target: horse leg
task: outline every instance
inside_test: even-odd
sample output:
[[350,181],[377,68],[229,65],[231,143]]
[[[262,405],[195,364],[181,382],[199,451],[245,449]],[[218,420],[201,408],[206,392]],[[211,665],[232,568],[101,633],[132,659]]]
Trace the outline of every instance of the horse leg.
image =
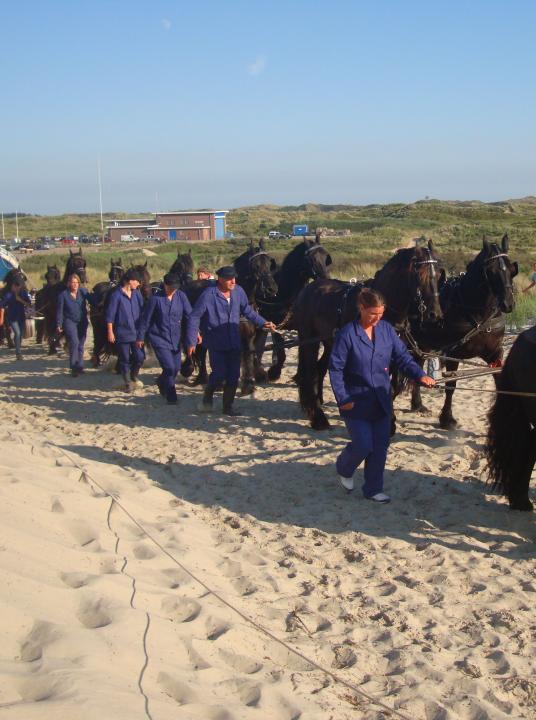
[[44,320],[40,319],[40,320],[35,319],[35,323],[36,333],[36,338],[35,340],[36,344],[42,344],[44,337],[45,333]]
[[202,345],[197,345],[195,352],[195,363],[198,369],[198,373],[192,382],[192,386],[206,385],[208,380],[207,363],[207,349]]
[[268,375],[262,364],[262,358],[267,337],[267,331],[257,329],[255,333],[254,343],[255,349],[255,354],[253,359],[254,365],[254,376],[257,383],[268,383]]
[[[429,411],[422,401],[421,387],[419,382],[412,383],[411,396],[411,412],[417,412],[423,414],[428,414]],[[421,358],[416,359],[416,361],[420,366],[422,368],[424,364],[424,360]]]
[[254,372],[254,357],[256,353],[254,344],[255,334],[254,328],[248,323],[242,323],[241,328],[242,358],[242,368],[241,391],[241,396],[253,395],[255,389]]
[[509,496],[508,496],[510,508],[523,511],[531,511],[533,508],[533,504],[530,500],[528,494],[531,477],[536,461],[536,429],[531,430],[527,420],[526,438],[525,438],[519,453],[517,457],[518,463],[517,467],[512,468],[510,472],[512,479]]
[[[439,417],[440,427],[447,430],[456,429],[457,423],[452,414],[452,399],[456,386],[456,381],[453,380],[446,383],[445,388],[445,402]],[[447,372],[453,371],[456,372],[460,362],[448,360],[450,361],[446,361],[446,368]]]
[[273,344],[276,357],[276,362],[272,364],[268,371],[268,380],[273,381],[280,379],[282,369],[286,358],[283,336],[279,333],[272,333]]
[[318,372],[318,400],[321,406],[324,404],[323,392],[324,386],[324,382],[328,367],[333,342],[327,341],[323,343],[323,352],[317,364]]
[[298,371],[297,375],[300,401],[302,407],[305,411],[313,429],[320,430],[329,429],[330,425],[328,420],[319,403],[318,390],[318,357],[320,342],[300,345],[298,356]]

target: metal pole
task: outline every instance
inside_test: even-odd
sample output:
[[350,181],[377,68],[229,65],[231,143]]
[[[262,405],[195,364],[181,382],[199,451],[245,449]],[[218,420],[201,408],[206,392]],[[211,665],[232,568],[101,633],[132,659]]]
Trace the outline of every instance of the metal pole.
[[15,212],[16,218],[16,236],[17,242],[19,239],[19,234],[18,217],[18,213],[17,211]]
[[2,227],[2,240],[5,240],[5,236],[4,219],[4,215],[2,211],[1,215]]
[[104,244],[104,237],[103,218],[102,195],[101,171],[100,153],[98,156],[98,177],[99,199],[100,214],[101,232],[101,239]]

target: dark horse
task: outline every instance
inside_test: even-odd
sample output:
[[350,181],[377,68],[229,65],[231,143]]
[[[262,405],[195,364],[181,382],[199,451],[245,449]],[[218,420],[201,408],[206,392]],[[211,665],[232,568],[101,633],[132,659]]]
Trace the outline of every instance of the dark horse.
[[[26,285],[27,277],[21,268],[14,268],[8,271],[3,281],[4,283],[4,287],[0,289],[0,301],[4,297],[6,293],[11,291],[14,283],[22,286],[25,291],[26,289]],[[7,340],[8,347],[13,348],[14,345],[10,330],[4,320],[4,325],[0,327],[0,344]]]
[[[445,361],[447,371],[456,371],[459,364],[456,358],[461,360],[479,357],[492,367],[500,364],[502,360],[502,346],[505,329],[505,313],[510,313],[514,307],[512,280],[518,272],[518,265],[508,259],[509,240],[506,234],[502,239],[501,247],[484,239],[482,249],[467,266],[466,273],[459,277],[449,278],[440,288],[440,299],[443,316],[442,323],[432,324],[412,323],[412,334],[421,349],[426,352],[437,351],[454,359]],[[446,384],[444,405],[439,418],[441,428],[452,429],[457,424],[452,414],[452,399],[456,384],[455,380]],[[412,410],[423,411],[419,385],[415,384],[412,391]]]
[[485,451],[488,463],[489,475],[494,487],[508,498],[511,509],[530,511],[534,507],[528,496],[530,480],[536,461],[536,326],[519,335],[511,349],[497,382],[498,390],[516,393],[530,393],[533,397],[524,397],[520,395],[498,394],[489,414],[489,426]]
[[[249,248],[233,262],[237,273],[237,282],[244,290],[251,306],[258,311],[262,302],[269,302],[276,297],[278,290],[273,274],[276,269],[276,262],[265,250],[262,240],[256,248],[252,243]],[[253,394],[255,387],[255,380],[262,376],[262,372],[259,363],[256,344],[257,328],[244,318],[240,320],[240,332],[242,344],[242,362],[241,395]]]
[[87,283],[86,261],[81,248],[76,252],[70,252],[66,265],[62,281],[52,285],[44,287],[43,304],[42,313],[44,317],[45,331],[48,339],[49,347],[49,355],[56,354],[60,340],[56,331],[56,315],[58,298],[61,292],[66,289],[68,277],[72,274],[77,274],[80,278],[81,284]]
[[[357,316],[357,296],[365,284],[360,283],[354,284],[331,279],[315,281],[303,289],[295,303],[286,327],[298,330],[299,343],[297,379],[301,404],[315,430],[329,429],[330,424],[322,408],[323,400],[323,384],[328,365],[335,332]],[[395,254],[367,285],[381,292],[386,301],[385,319],[400,330],[407,321],[411,305],[418,299],[422,321],[437,321],[441,316],[441,309],[439,305],[438,278],[435,267],[438,261],[434,254],[432,242],[430,240],[427,248],[419,247],[398,250]],[[323,347],[322,357],[318,358],[321,343]]]
[[[186,286],[193,281],[194,264],[191,252],[191,248],[187,253],[181,254],[178,251],[177,256],[168,272],[177,275],[180,281],[180,289],[185,290]],[[163,287],[163,281],[150,283],[153,293]]]
[[98,367],[106,353],[107,339],[106,329],[102,319],[107,298],[111,290],[115,288],[119,282],[124,272],[120,256],[117,260],[110,259],[110,269],[108,274],[109,280],[97,283],[92,289],[93,301],[90,308],[90,320],[93,332],[93,350],[91,359],[93,367]]
[[[332,263],[332,259],[317,236],[316,240],[305,240],[294,247],[284,259],[280,267],[274,274],[274,279],[278,289],[275,297],[269,300],[259,299],[258,304],[259,313],[266,319],[277,325],[281,324],[288,314],[291,307],[299,294],[309,281],[329,277],[329,267]],[[267,376],[271,382],[279,379],[286,357],[284,339],[280,333],[273,333],[273,357],[272,364],[268,371]],[[259,331],[257,340],[258,356],[258,364],[257,375],[260,380],[264,374],[262,366],[262,353],[266,335],[265,331]]]
[[54,336],[56,329],[55,317],[51,326],[47,324],[47,317],[45,314],[45,310],[49,301],[49,294],[54,291],[50,290],[59,283],[61,278],[61,274],[59,268],[55,265],[47,265],[47,270],[44,276],[45,283],[42,288],[36,292],[35,301],[35,309],[37,313],[43,316],[43,319],[36,320],[36,343],[41,344],[45,338],[49,338]]

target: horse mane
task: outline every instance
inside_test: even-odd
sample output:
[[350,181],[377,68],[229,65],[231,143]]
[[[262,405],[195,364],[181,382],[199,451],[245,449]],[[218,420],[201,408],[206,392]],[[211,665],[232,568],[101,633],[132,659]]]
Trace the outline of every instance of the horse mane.
[[303,258],[304,253],[311,247],[311,241],[305,240],[296,245],[286,256],[282,262],[279,271],[283,273],[290,273],[297,270],[299,264]]

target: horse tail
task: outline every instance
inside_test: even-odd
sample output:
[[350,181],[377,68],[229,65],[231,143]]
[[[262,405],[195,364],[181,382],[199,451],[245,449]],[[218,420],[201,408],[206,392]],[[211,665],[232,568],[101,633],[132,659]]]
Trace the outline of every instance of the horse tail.
[[[489,414],[489,425],[484,453],[486,457],[490,483],[493,489],[510,498],[515,497],[518,493],[518,484],[521,478],[520,465],[531,449],[531,428],[524,410],[522,399],[516,396],[498,394]],[[511,352],[497,381],[498,390],[515,390],[515,386],[512,380],[512,366],[516,358],[516,352]]]

